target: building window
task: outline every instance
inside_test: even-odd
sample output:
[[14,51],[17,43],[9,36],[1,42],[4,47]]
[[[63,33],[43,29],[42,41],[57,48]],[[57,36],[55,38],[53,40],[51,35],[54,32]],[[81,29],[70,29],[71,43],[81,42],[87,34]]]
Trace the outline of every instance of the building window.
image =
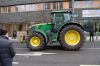
[[74,6],[74,8],[79,8],[80,6],[79,1],[75,1]]
[[8,7],[1,7],[1,13],[8,13]]
[[39,4],[35,4],[35,11],[39,11],[40,9],[40,5]]
[[69,2],[63,2],[63,9],[69,9]]
[[15,11],[18,12],[18,8],[19,7],[15,6]]
[[82,8],[86,8],[86,1],[82,1]]
[[16,12],[15,6],[12,6],[10,7],[11,11],[10,9],[11,13]]
[[17,7],[16,5],[16,7],[18,11],[16,12],[21,12],[21,8],[19,4]]
[[59,2],[59,9],[63,9],[63,2]]
[[[91,1],[84,1],[87,3],[85,5],[87,6],[84,8],[93,8],[93,0],[89,0]],[[82,3],[82,5],[83,5],[83,4]]]
[[23,12],[25,11],[25,5],[21,5],[20,7],[20,11]]
[[0,8],[0,14],[1,12],[1,6]]
[[99,1],[93,1],[93,6],[94,8],[98,8],[99,6]]
[[90,5],[90,8],[93,8],[93,0],[90,0],[90,4],[89,2]]
[[57,3],[55,3],[57,2],[53,3],[53,9],[57,9]]
[[92,0],[88,1],[84,0],[86,1],[75,1],[74,6],[74,8],[99,8],[100,7],[99,3],[100,5],[100,0]]
[[43,4],[35,4],[35,11],[38,11],[43,10]]
[[11,11],[11,7],[8,7],[8,13],[12,12]]
[[44,4],[40,4],[41,7],[40,10],[44,10]]
[[50,10],[50,3],[46,3],[45,6],[45,10]]
[[31,5],[32,11],[35,11],[35,4],[33,4]]
[[100,8],[100,0],[98,0],[99,6]]
[[47,3],[45,4],[45,8],[46,10],[57,9],[63,9],[63,2],[56,2],[52,3]]
[[26,11],[31,11],[32,9],[31,10],[31,5],[29,4],[30,5],[26,5]]
[[3,13],[2,7],[0,7],[0,13]]
[[1,7],[0,10],[1,13],[10,13],[19,12],[32,11],[37,11],[46,10],[57,9],[55,10],[60,9],[69,9],[69,2],[54,2],[52,3],[47,3],[43,4],[45,3],[34,4],[22,5],[18,5],[6,7]]

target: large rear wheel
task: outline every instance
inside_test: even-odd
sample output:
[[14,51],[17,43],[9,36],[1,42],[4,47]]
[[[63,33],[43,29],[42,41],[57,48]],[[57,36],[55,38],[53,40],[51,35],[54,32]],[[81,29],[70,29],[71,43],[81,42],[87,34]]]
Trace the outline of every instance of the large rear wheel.
[[46,41],[45,43],[45,38],[44,37],[41,33],[35,32],[33,34],[28,37],[26,43],[27,41],[27,45],[30,50],[40,50],[44,49],[45,45]]
[[60,44],[66,49],[71,50],[79,50],[82,46],[84,42],[85,38],[83,29],[82,29],[79,27],[75,25],[71,25],[64,27],[61,31],[59,37]]

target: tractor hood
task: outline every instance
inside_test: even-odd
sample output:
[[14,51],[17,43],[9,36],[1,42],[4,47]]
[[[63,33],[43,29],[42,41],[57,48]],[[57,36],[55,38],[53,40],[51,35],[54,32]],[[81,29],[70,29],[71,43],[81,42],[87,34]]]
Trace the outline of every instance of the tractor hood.
[[40,24],[36,24],[29,26],[29,29],[39,26],[48,25],[52,23],[42,23]]
[[43,23],[39,24],[36,24],[29,27],[30,32],[31,31],[35,31],[33,30],[37,31],[40,30],[38,31],[42,31],[49,30],[51,27],[51,23]]

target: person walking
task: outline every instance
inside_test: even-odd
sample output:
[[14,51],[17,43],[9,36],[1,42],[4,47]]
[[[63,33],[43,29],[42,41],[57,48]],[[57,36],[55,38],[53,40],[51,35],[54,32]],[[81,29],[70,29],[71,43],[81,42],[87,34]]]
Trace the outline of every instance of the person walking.
[[92,29],[89,31],[90,35],[90,42],[93,41],[94,41],[94,30]]
[[17,31],[14,30],[13,33],[13,38],[16,39],[17,35]]
[[5,36],[7,33],[7,31],[2,29],[0,29],[0,60],[1,66],[12,66],[13,57],[15,56],[15,48],[14,50],[13,43],[8,39],[9,38]]

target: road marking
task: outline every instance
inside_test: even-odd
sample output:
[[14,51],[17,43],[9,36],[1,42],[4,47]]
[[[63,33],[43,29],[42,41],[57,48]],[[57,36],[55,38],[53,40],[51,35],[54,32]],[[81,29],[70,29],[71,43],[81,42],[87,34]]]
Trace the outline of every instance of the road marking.
[[100,66],[100,65],[79,65],[82,66]]
[[19,64],[19,62],[11,62],[14,64]]
[[18,50],[23,49],[30,49],[28,48],[14,48],[16,49],[20,49]]
[[84,49],[100,49],[100,48],[81,48]]
[[57,53],[51,53],[39,52],[31,52],[31,53],[19,54],[15,54],[18,56],[41,56],[45,54],[46,55],[55,54]]

